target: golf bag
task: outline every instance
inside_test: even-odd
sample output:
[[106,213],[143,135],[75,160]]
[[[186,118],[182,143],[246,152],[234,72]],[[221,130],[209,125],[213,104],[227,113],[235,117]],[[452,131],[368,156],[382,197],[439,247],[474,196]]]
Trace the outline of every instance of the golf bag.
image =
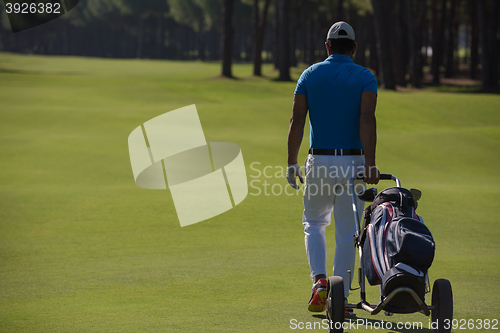
[[[401,287],[411,287],[423,300],[425,292],[425,281],[427,272],[433,261],[435,250],[435,244],[431,232],[424,224],[422,218],[415,213],[417,203],[413,198],[411,192],[403,188],[395,187],[386,189],[378,194],[371,205],[364,212],[364,223],[360,237],[360,244],[363,250],[363,265],[366,276],[370,285],[382,284],[382,296],[386,296],[395,289]],[[402,303],[398,303],[397,295],[392,303],[394,312],[400,312],[413,311],[416,304],[402,304],[414,301],[410,298],[401,298]]]

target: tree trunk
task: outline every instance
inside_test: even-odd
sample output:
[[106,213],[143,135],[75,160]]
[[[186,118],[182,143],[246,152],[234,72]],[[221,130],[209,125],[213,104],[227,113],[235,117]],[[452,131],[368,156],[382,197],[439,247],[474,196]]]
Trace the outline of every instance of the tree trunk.
[[290,1],[292,6],[289,9],[289,27],[288,31],[289,47],[289,64],[292,68],[297,66],[296,44],[297,36],[297,28],[300,21],[300,15],[296,1]]
[[222,27],[221,42],[222,64],[222,75],[226,77],[232,78],[232,58],[233,38],[233,34],[234,34],[232,21],[234,4],[234,0],[223,0],[222,13],[223,26]]
[[252,19],[253,26],[252,35],[252,59],[254,66],[254,76],[256,71],[255,67],[255,63],[257,60],[257,48],[258,40],[257,42],[258,37],[258,33],[260,20],[259,3],[259,0],[254,0],[253,2]]
[[209,41],[208,45],[209,49],[209,59],[215,61],[219,60],[221,59],[220,50],[221,52],[220,47],[216,46],[219,44],[216,42],[220,41],[220,34],[215,30],[217,29],[212,29],[209,33]]
[[205,19],[203,15],[200,15],[198,23],[197,40],[198,47],[197,45],[198,53],[198,58],[202,61],[206,60],[205,53]]
[[373,15],[370,15],[370,16],[367,23],[370,28],[369,29],[369,35],[368,39],[370,40],[370,47],[369,51],[370,55],[368,63],[368,67],[372,69],[376,74],[378,77],[381,75],[379,65],[380,61],[379,60],[377,46],[378,41],[377,40],[375,31],[374,26],[375,24]]
[[393,35],[388,33],[385,22],[386,18],[383,3],[384,0],[372,0],[372,4],[374,13],[374,22],[376,35],[378,43],[377,44],[377,48],[381,73],[381,84],[387,89],[391,89],[395,90],[395,85],[393,63],[391,53],[391,47],[389,37]]
[[397,3],[400,8],[404,8],[404,1],[400,2],[399,0],[393,0],[391,1],[382,1],[382,4],[386,18],[385,21],[385,29],[387,36],[391,36],[391,31],[395,37],[389,38],[389,50],[392,63],[394,86],[398,85],[405,86],[405,67],[408,62],[408,60],[404,50],[405,49],[401,27],[394,15]]
[[310,5],[309,7],[305,9],[306,11],[306,37],[304,55],[304,61],[305,63],[310,65],[314,63],[314,33],[313,12]]
[[423,68],[428,65],[429,61],[429,53],[431,40],[430,29],[430,24],[428,10],[428,5],[427,1],[424,1],[424,13],[422,23],[422,32],[423,36],[422,43],[423,48],[421,54],[421,77],[423,77],[423,72],[424,72]]
[[279,53],[279,58],[278,67],[280,72],[279,77],[279,81],[290,81],[290,66],[289,29],[289,0],[278,0],[279,6],[278,5],[279,21],[278,25],[279,35],[278,45]]
[[267,17],[270,0],[265,0],[262,15],[260,15],[259,11],[258,0],[254,0],[254,32],[255,36],[254,41],[254,48],[253,53],[254,69],[253,74],[256,76],[262,76],[262,52],[267,22]]
[[415,86],[415,67],[418,66],[417,63],[418,55],[416,50],[417,46],[416,40],[416,36],[418,33],[418,26],[413,26],[413,15],[412,0],[406,0],[406,29],[409,49],[408,58],[408,73],[410,76],[410,81],[413,86]]
[[156,33],[156,57],[157,59],[161,59],[163,58],[164,42],[164,35],[163,22],[163,18],[162,14],[157,16]]
[[137,47],[136,58],[142,58],[143,52],[144,29],[144,18],[140,13],[139,15],[137,35]]
[[[396,17],[395,25],[396,29],[392,30],[395,31],[397,36],[396,43],[390,43],[396,46],[395,49],[396,54],[393,59],[397,59],[399,64],[399,71],[396,75],[398,85],[403,86],[407,86],[407,78],[411,72],[410,70],[412,59],[411,59],[414,46],[414,39],[409,37],[412,36],[412,30],[408,30],[413,27],[412,20],[413,20],[412,16],[408,16],[408,10],[411,10],[411,1],[396,1],[398,11]],[[389,23],[388,31],[392,31],[391,26]]]
[[485,90],[489,88],[490,78],[489,78],[491,70],[490,65],[488,54],[488,40],[487,21],[486,5],[485,0],[478,0],[477,4],[478,6],[479,35],[479,39],[481,66],[481,70],[482,86]]
[[499,23],[500,5],[498,0],[495,0],[491,2],[490,18],[489,20],[490,24],[489,26],[490,52],[489,57],[491,64],[490,68],[491,68],[490,86],[494,87],[498,86],[499,72],[500,61],[498,51],[499,53],[499,41],[497,38],[499,27]]
[[478,22],[477,3],[470,1],[468,7],[470,27],[470,75],[469,73],[471,79],[475,79],[478,75],[479,53],[479,43],[478,26]]
[[337,11],[335,17],[336,15],[336,20],[334,21],[344,21],[346,20],[344,16],[344,1],[342,0],[337,0]]
[[356,19],[358,33],[356,39],[358,44],[356,53],[355,58],[356,63],[361,66],[367,67],[365,54],[366,52],[368,42],[366,25],[367,21],[365,17],[361,17],[357,16],[357,21]]
[[[423,29],[425,17],[426,7],[426,0],[417,0],[416,5],[417,3],[416,10],[418,14],[415,26],[409,31],[413,31],[413,36],[409,36],[413,38],[413,43],[412,60],[410,65],[411,83],[414,87],[420,87],[420,81],[423,70],[422,71],[423,63],[422,55],[423,39]],[[411,9],[408,13],[409,17],[409,21],[411,21]],[[409,8],[411,8],[411,3],[409,3]]]
[[71,25],[65,22],[63,32],[63,50],[62,54],[64,55],[68,55],[69,53],[69,30],[71,29]]
[[483,90],[489,89],[491,85],[492,68],[490,59],[489,44],[490,40],[489,35],[487,18],[487,8],[485,0],[477,0],[478,10],[479,32],[479,44],[480,48],[481,68],[482,86]]
[[447,19],[448,27],[448,35],[446,51],[446,58],[445,77],[450,78],[454,76],[454,62],[455,44],[455,40],[458,31],[456,30],[457,26],[455,21],[456,19],[457,4],[457,0],[451,0],[451,4],[449,12],[448,21]]
[[[435,26],[433,26],[433,49],[432,68],[433,84],[440,84],[440,68],[442,63],[443,57],[443,46],[445,25],[445,21],[447,6],[447,0],[441,0],[441,12],[439,16],[439,20],[437,17],[432,18],[437,21],[435,21]],[[433,8],[434,15],[437,15],[437,8]],[[437,5],[433,0],[433,7]]]
[[275,69],[279,69],[279,62],[281,58],[280,52],[281,53],[282,52],[280,49],[279,43],[280,39],[280,15],[279,8],[281,1],[282,0],[275,0],[275,10],[274,35],[273,52]]

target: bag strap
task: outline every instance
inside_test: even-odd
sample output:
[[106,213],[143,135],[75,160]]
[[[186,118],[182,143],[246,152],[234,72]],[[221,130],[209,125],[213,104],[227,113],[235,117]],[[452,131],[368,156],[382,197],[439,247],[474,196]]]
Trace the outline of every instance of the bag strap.
[[400,192],[396,194],[394,193],[388,194],[384,193],[380,193],[375,199],[372,203],[372,204],[364,211],[369,210],[370,214],[377,206],[384,202],[388,202],[393,201],[399,202],[402,209],[404,211],[406,210],[408,206],[415,208],[416,204],[413,198],[409,198],[401,192]]
[[383,203],[392,201],[399,202],[402,212],[405,213],[408,207],[412,207],[416,209],[416,202],[413,198],[409,198],[401,192],[397,193],[393,193],[389,194],[381,192],[369,206],[364,210],[363,214],[364,218],[363,225],[361,229],[361,233],[355,235],[355,241],[358,246],[363,246],[366,236],[366,230],[368,225],[371,221],[371,214],[376,207]]

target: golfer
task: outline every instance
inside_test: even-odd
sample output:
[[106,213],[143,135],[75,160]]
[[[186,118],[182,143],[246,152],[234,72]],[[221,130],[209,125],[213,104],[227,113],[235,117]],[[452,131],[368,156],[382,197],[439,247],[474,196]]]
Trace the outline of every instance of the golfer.
[[[323,312],[326,306],[326,289],[327,281],[325,228],[330,224],[332,211],[334,215],[336,247],[333,268],[333,275],[342,277],[344,281],[345,297],[349,296],[349,288],[353,273],[349,276],[348,271],[354,272],[355,252],[353,237],[356,230],[348,181],[351,176],[364,172],[364,182],[370,184],[378,183],[380,175],[375,163],[376,137],[376,123],[375,112],[377,97],[377,82],[372,72],[352,62],[357,46],[354,32],[351,26],[345,22],[336,22],[328,31],[326,45],[328,57],[325,61],[313,65],[304,71],[298,81],[294,94],[293,107],[288,136],[288,156],[287,179],[290,185],[297,190],[296,176],[303,182],[302,173],[297,161],[308,110],[310,123],[310,145],[309,154],[305,162],[305,186],[303,198],[304,209],[302,222],[304,227],[306,252],[308,258],[313,286],[308,308],[311,312]],[[362,212],[363,204],[360,200],[358,212]],[[346,308],[346,316],[350,315]]]

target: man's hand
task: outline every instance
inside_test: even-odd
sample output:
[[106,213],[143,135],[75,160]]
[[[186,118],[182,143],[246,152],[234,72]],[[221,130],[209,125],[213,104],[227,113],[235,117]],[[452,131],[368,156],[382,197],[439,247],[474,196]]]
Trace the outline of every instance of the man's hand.
[[368,184],[378,184],[378,183],[380,179],[380,173],[378,169],[375,165],[371,165],[365,164],[364,169],[364,182]]
[[299,179],[303,184],[304,182],[302,172],[300,167],[298,163],[294,163],[296,164],[288,164],[287,166],[287,170],[286,177],[288,182],[293,188],[298,190],[300,188],[297,184],[296,181],[296,177],[299,177]]

